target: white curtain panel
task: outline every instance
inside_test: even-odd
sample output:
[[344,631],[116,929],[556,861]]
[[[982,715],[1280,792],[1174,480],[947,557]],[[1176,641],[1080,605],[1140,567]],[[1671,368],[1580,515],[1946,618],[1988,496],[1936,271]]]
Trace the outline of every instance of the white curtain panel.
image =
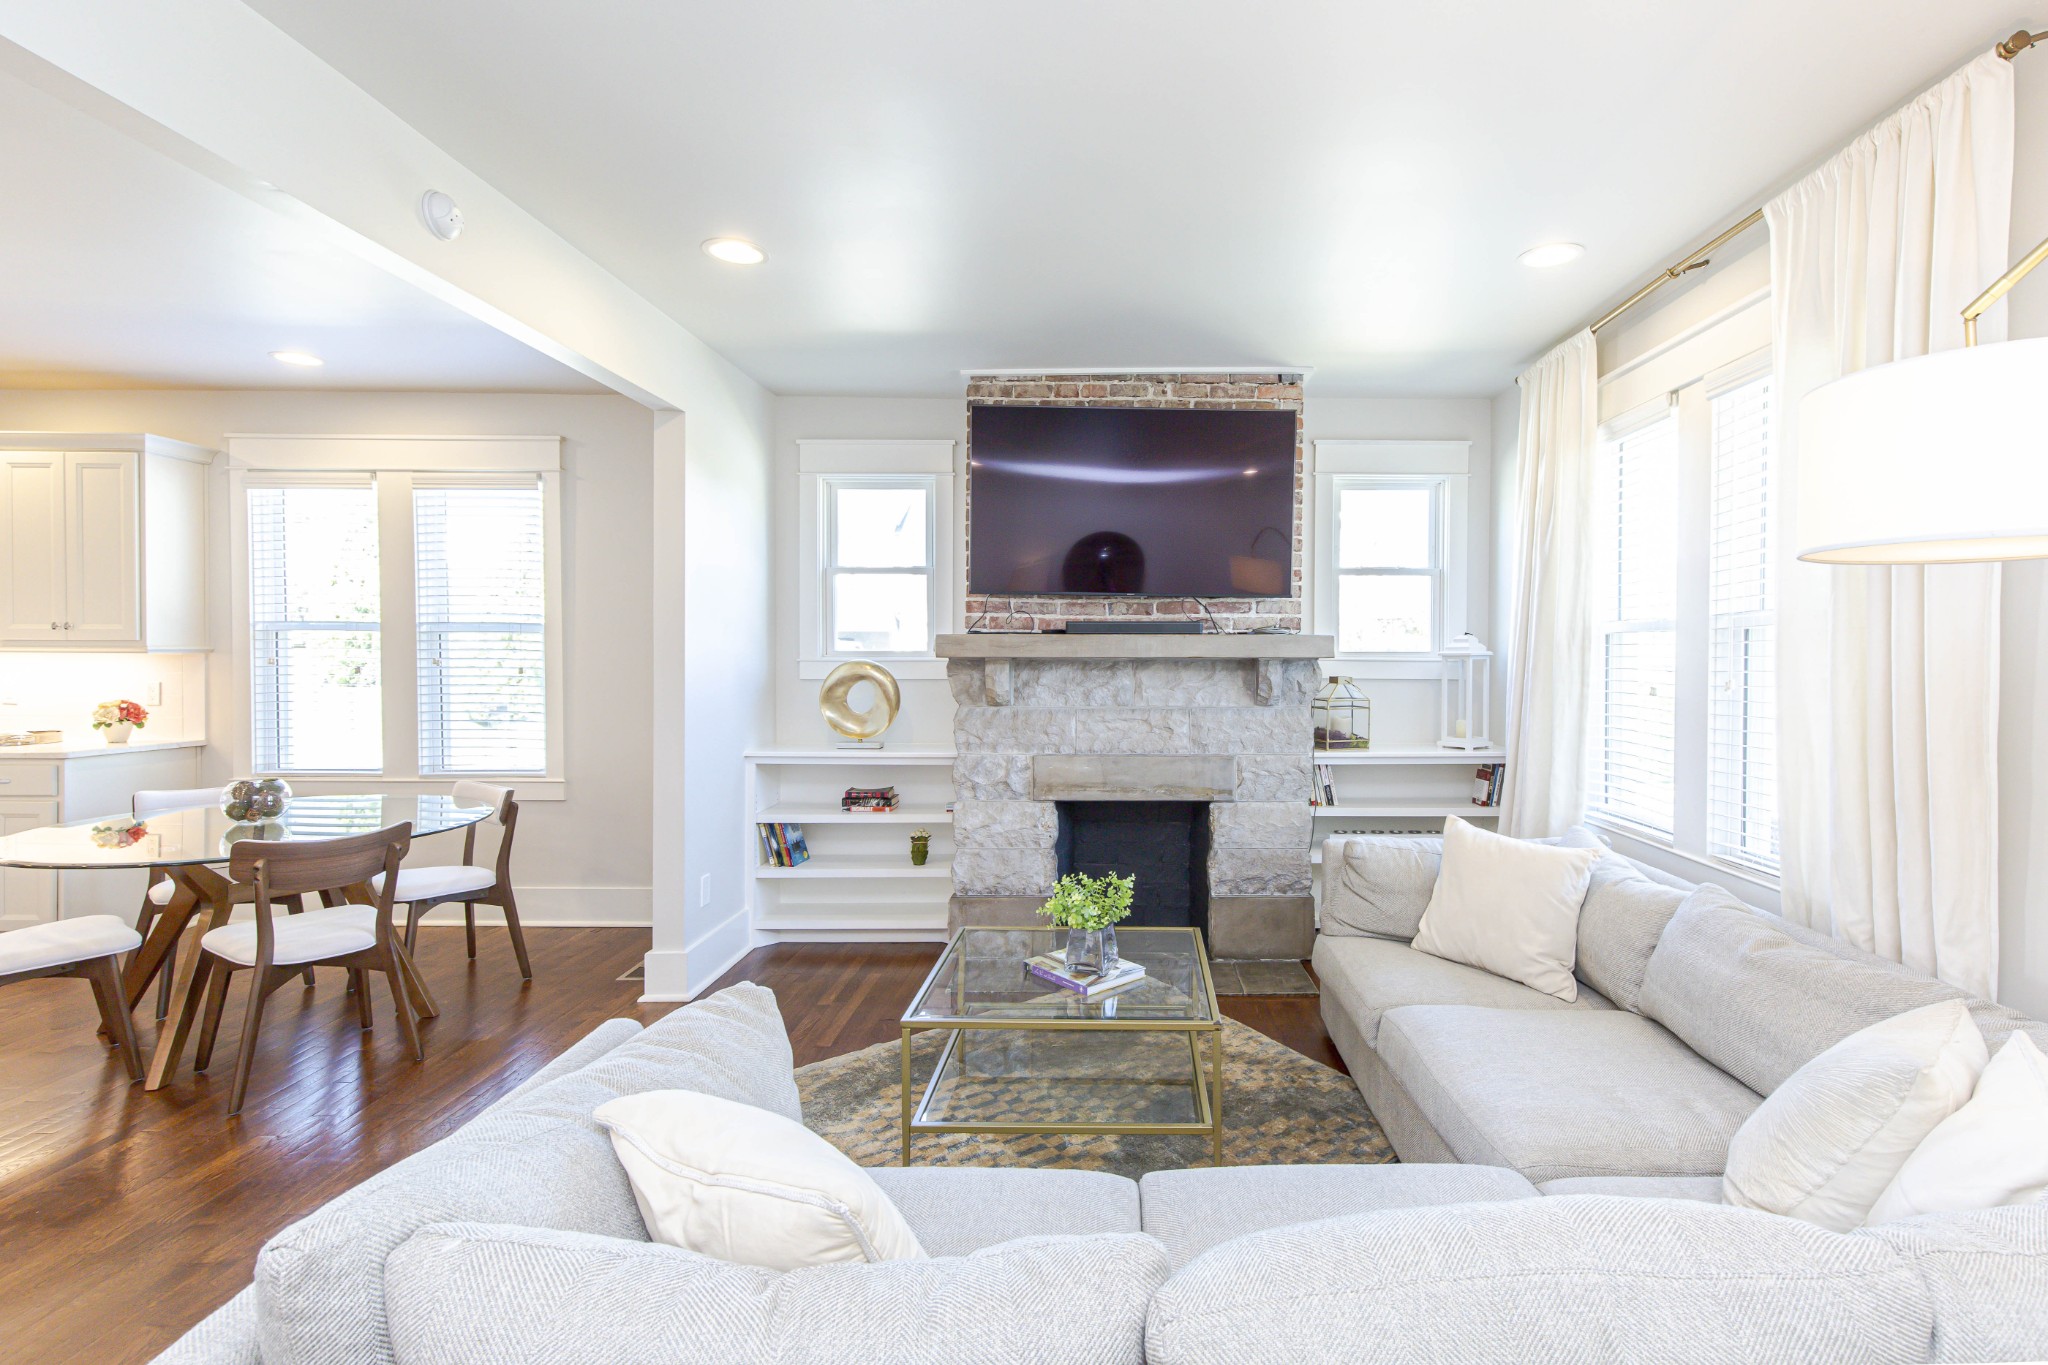
[[1507,767],[1502,798],[1501,833],[1523,838],[1555,835],[1577,822],[1583,814],[1591,647],[1589,580],[1592,551],[1590,528],[1594,448],[1597,432],[1597,354],[1592,331],[1584,330],[1560,344],[1519,377],[1520,403],[1517,534],[1507,705]]
[[[1894,114],[1765,208],[1771,239],[1774,358],[1782,421],[1777,465],[1782,893],[1787,915],[1988,998],[1997,983],[1997,746],[2000,576],[1998,566],[1826,567],[1795,560],[1799,400],[1823,383],[1865,367],[1961,345],[1960,310],[2007,266],[2014,135],[2012,64],[1988,53]],[[1986,342],[2003,339],[2003,309],[1980,330]]]

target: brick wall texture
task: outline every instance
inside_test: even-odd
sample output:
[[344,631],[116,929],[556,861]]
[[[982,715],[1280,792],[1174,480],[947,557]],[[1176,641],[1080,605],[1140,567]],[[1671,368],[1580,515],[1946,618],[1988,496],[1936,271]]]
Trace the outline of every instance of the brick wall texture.
[[[1284,598],[1210,597],[1203,600],[1223,631],[1238,632],[1270,627],[1300,632],[1303,573],[1303,486],[1302,389],[1299,373],[1228,373],[1054,374],[973,378],[967,387],[968,408],[996,405],[1129,408],[1140,407],[1245,410],[1291,410],[1296,416],[1292,543],[1291,594]],[[968,596],[964,599],[965,619],[970,628],[1025,630],[1053,629],[1067,621],[1131,616],[1162,620],[1205,620],[1203,605],[1192,599],[1157,597]],[[967,441],[966,499],[971,521],[973,457],[970,420]],[[971,531],[962,534],[964,582]]]

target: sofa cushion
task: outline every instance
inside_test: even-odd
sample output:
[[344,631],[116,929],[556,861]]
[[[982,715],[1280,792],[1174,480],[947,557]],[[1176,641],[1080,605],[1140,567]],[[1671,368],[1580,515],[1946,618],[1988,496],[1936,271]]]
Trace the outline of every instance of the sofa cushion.
[[1796,1072],[1758,1107],[1731,1141],[1725,1175],[1727,1202],[1804,1220],[1842,1232],[1859,1227],[1918,1145],[1967,1101],[1988,1060],[1982,1038],[1962,1001],[1946,1001],[1882,1020],[1842,1040]]
[[2040,1203],[2048,1194],[2048,1060],[2025,1032],[2009,1036],[1984,1068],[1967,1102],[1946,1118],[1916,1146],[1871,1210],[1867,1222],[1873,1225],[1922,1214]]
[[1713,1175],[1722,1171],[1729,1140],[1761,1100],[1646,1018],[1620,1011],[1541,1011],[1485,1009],[1466,1006],[1411,1006],[1389,1011],[1381,1021],[1377,1052],[1460,1162],[1512,1167],[1535,1183],[1582,1175]]
[[673,1247],[527,1228],[456,1224],[422,1228],[391,1254],[386,1284],[396,1358],[400,1365],[491,1365],[543,1361],[553,1365],[832,1365],[842,1362],[902,1362],[906,1365],[956,1365],[962,1361],[1142,1365],[1146,1304],[1168,1273],[1163,1247],[1140,1233],[1033,1239],[988,1248],[965,1257],[807,1267],[785,1272],[733,1265]]
[[1296,1225],[1241,1237],[1198,1258],[1155,1293],[1148,1316],[1145,1348],[1150,1365],[1311,1365],[1318,1362],[1719,1361],[1901,1362],[1923,1360],[1933,1326],[1929,1295],[1904,1259],[1887,1248],[1769,1215],[1681,1200],[1582,1198],[1525,1200],[1400,1210]]
[[1749,907],[1718,887],[1703,884],[1677,909],[1651,956],[1639,1001],[1642,1011],[1664,1025],[1702,1055],[1762,1095],[1770,1093],[1814,1057],[1860,1029],[1905,1011],[1965,996],[1953,987],[1914,975],[1892,965],[1859,960],[1793,935],[1783,920]]
[[1578,919],[1594,864],[1602,855],[1598,848],[1542,847],[1484,830],[1454,816],[1446,819],[1443,867],[1412,944],[1419,950],[1490,971],[1571,1002],[1576,1000],[1579,984],[1573,974]]
[[1680,1176],[1646,1177],[1607,1176],[1603,1177],[1570,1177],[1545,1182],[1537,1187],[1544,1197],[1584,1196],[1589,1195],[1644,1198],[1686,1199],[1706,1203],[1723,1204],[1723,1179],[1715,1176]]
[[895,1206],[930,1256],[960,1256],[1018,1238],[1141,1231],[1139,1184],[1124,1176],[1098,1171],[1012,1167],[916,1167],[882,1166],[866,1170]]
[[1611,853],[1595,864],[1578,922],[1576,973],[1620,1008],[1640,1013],[1638,1002],[1648,963],[1668,922],[1688,893],[1652,880],[1635,863]]
[[637,1021],[625,1018],[614,1018],[604,1022],[541,1067],[489,1106],[484,1112],[505,1106],[545,1084],[579,1069],[603,1056],[643,1031],[643,1026]]
[[1379,1165],[1256,1166],[1167,1170],[1146,1174],[1140,1182],[1144,1231],[1163,1242],[1175,1271],[1214,1246],[1250,1232],[1338,1216],[1398,1208],[1536,1197],[1536,1189],[1516,1171],[1488,1166],[1390,1163]]
[[1944,1362],[2048,1360],[2048,1204],[1923,1216],[1858,1231],[1851,1237],[1878,1241],[1900,1253],[1919,1272],[1935,1308],[1933,1360]]
[[1582,989],[1578,1002],[1568,1002],[1477,968],[1439,958],[1396,941],[1366,937],[1321,936],[1311,954],[1326,1003],[1342,1006],[1369,1046],[1375,1046],[1384,1012],[1401,1006],[1462,1004],[1497,1008],[1555,1011],[1613,1008],[1596,993]]
[[1318,930],[1325,935],[1369,934],[1410,941],[1434,890],[1441,863],[1441,840],[1386,836],[1334,836],[1325,841],[1322,867],[1324,892],[1319,908]]
[[354,1365],[392,1360],[382,1289],[385,1257],[415,1229],[433,1222],[483,1220],[644,1240],[647,1236],[628,1181],[592,1111],[609,1099],[646,1090],[689,1087],[756,1105],[800,1120],[790,1048],[772,991],[744,983],[677,1010],[589,1065],[538,1088],[511,1105],[484,1113],[449,1137],[391,1166],[279,1233],[258,1254],[255,1277],[266,1365]]
[[185,1333],[167,1349],[155,1357],[151,1365],[263,1365],[258,1328],[258,1313],[254,1288],[249,1285]]

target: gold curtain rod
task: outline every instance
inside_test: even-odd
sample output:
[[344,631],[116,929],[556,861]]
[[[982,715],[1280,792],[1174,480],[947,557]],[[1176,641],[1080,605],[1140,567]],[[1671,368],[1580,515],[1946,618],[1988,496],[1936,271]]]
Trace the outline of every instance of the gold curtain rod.
[[[1641,288],[1590,325],[1589,330],[1595,333],[1666,284],[1712,263],[1710,253],[1763,219],[1763,209],[1759,207],[1714,238],[1653,278]],[[1998,55],[2009,62],[2020,53],[2048,40],[2048,31],[2033,34],[2022,28],[1994,45]]]

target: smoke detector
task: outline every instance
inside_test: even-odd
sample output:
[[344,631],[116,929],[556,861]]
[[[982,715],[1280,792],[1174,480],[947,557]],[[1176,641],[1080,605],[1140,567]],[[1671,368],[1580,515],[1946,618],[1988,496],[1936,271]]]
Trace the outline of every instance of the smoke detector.
[[441,240],[451,241],[459,236],[463,228],[463,217],[461,211],[450,195],[437,190],[430,190],[423,195],[419,205],[421,219],[429,231]]

